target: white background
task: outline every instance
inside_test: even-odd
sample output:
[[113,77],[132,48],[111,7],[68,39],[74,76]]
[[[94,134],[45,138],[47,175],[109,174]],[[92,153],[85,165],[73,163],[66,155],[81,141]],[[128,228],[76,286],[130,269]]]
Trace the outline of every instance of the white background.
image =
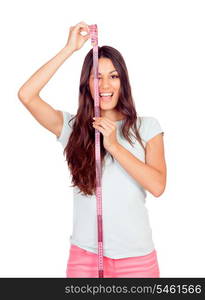
[[[1,42],[1,65],[0,69],[1,83],[1,116],[0,120],[1,136],[0,174],[1,178],[0,201],[0,277],[65,277],[65,273],[70,244],[69,239],[72,229],[72,191],[68,168],[63,155],[63,149],[53,134],[39,124],[17,98],[18,90],[29,77],[39,68],[58,53],[66,44],[70,27],[81,21],[91,24],[97,24],[99,33],[99,46],[109,45],[118,49],[124,57],[128,69],[137,111],[140,115],[157,117],[164,131],[164,138],[167,167],[167,185],[165,191],[158,199],[148,193],[146,201],[160,268],[161,277],[205,277],[205,249],[204,234],[205,222],[204,167],[204,149],[205,53],[204,33],[205,29],[205,1],[195,0],[184,0],[102,1],[25,1],[1,1],[0,14]],[[75,115],[78,105],[78,93],[82,63],[91,46],[89,39],[84,46],[65,61],[41,92],[41,97],[56,109],[66,110]]]

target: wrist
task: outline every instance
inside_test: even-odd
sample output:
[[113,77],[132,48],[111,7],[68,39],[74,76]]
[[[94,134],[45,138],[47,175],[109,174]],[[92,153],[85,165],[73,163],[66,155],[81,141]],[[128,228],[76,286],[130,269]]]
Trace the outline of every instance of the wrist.
[[74,50],[69,46],[66,46],[61,50],[63,54],[64,54],[68,57],[73,54]]
[[109,151],[111,155],[112,153],[112,155],[119,150],[119,146],[120,146],[118,142],[113,144],[107,149],[108,153]]

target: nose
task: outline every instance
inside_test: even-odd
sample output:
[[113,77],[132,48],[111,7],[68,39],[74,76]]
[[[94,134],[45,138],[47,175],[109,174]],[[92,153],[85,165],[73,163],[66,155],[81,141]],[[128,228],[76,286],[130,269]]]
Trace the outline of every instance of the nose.
[[105,89],[110,87],[110,84],[109,79],[105,78],[104,78],[102,79],[101,79],[99,84],[101,89],[105,90],[107,90]]

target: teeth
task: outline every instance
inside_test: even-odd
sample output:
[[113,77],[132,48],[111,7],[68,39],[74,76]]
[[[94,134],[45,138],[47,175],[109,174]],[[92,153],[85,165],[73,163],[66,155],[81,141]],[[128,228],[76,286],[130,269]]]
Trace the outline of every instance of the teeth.
[[112,96],[114,94],[112,93],[100,93],[101,98],[103,96]]

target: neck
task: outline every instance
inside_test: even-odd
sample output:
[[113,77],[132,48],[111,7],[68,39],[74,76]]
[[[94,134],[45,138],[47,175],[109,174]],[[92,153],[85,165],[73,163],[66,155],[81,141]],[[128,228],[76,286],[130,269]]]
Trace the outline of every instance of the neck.
[[119,112],[115,111],[105,111],[101,110],[101,116],[107,118],[112,121],[114,122],[119,121],[125,118],[124,115]]

